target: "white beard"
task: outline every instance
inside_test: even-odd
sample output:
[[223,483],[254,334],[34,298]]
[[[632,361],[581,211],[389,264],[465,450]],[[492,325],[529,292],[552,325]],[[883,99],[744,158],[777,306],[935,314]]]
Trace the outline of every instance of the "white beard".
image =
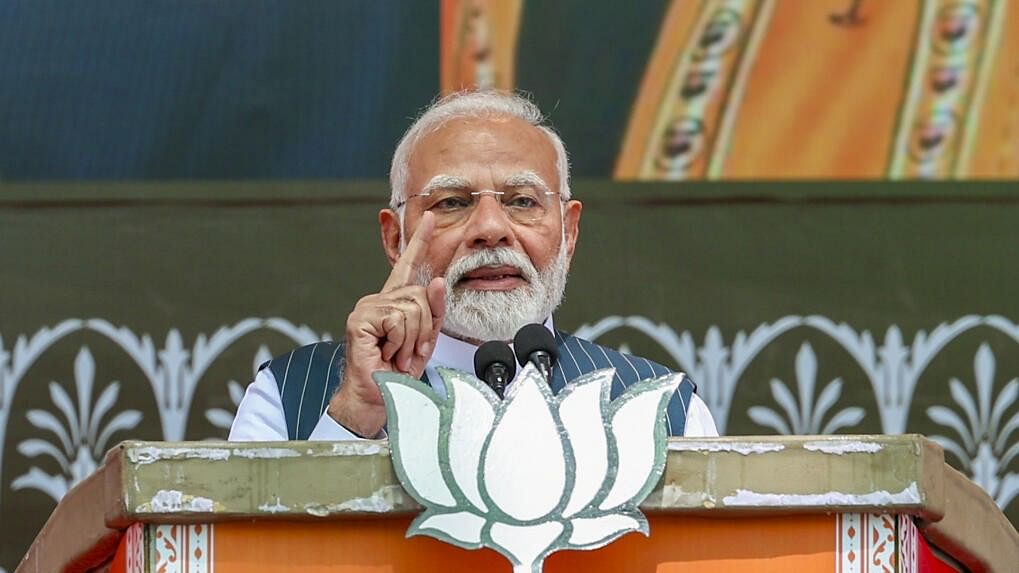
[[[561,303],[566,285],[568,265],[565,249],[561,245],[557,257],[546,268],[539,271],[525,255],[506,247],[478,251],[451,263],[446,273],[446,313],[442,330],[447,334],[460,339],[511,341],[518,330],[526,324],[544,322]],[[455,286],[468,273],[482,267],[504,265],[519,268],[526,284],[508,291],[475,290]],[[430,269],[422,268],[419,274],[419,284],[428,284],[433,276]]]

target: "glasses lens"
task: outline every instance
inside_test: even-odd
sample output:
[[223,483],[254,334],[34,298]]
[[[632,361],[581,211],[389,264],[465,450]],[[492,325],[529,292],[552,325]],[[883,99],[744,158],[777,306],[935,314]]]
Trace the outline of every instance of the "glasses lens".
[[500,192],[490,190],[477,192],[460,189],[436,190],[412,196],[419,198],[423,203],[424,209],[433,212],[436,218],[436,224],[441,227],[455,225],[469,218],[475,207],[484,195],[491,194],[498,200],[509,217],[516,222],[528,224],[541,220],[552,206],[554,194],[531,188],[521,188]]
[[469,191],[461,190],[437,190],[421,196],[425,202],[425,209],[431,211],[435,214],[437,226],[446,226],[454,224],[468,216],[476,202],[476,198],[471,195]]
[[530,188],[508,190],[504,195],[502,203],[505,210],[514,220],[525,223],[537,221],[544,217],[550,206],[551,202],[550,195],[543,191]]

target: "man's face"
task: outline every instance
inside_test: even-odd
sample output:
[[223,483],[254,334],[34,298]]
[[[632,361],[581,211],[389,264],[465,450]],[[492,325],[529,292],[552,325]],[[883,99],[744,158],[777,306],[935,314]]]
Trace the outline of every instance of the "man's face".
[[[557,303],[560,295],[543,291],[561,289],[561,285],[539,283],[563,281],[574,251],[581,206],[576,200],[563,204],[556,193],[546,214],[534,222],[521,223],[508,216],[497,196],[482,194],[469,215],[460,222],[436,228],[428,248],[427,261],[431,276],[447,276],[447,326],[453,335],[475,339],[509,338],[521,324],[506,324],[489,328],[471,322],[472,315],[516,312],[525,323],[543,320]],[[560,183],[556,167],[556,153],[546,134],[517,118],[464,118],[452,120],[418,140],[409,158],[408,200],[404,208],[402,231],[398,214],[386,209],[380,215],[384,246],[392,263],[400,254],[401,238],[409,240],[429,203],[423,198],[410,197],[441,182],[455,182],[474,191],[507,191],[522,180],[536,179],[550,190],[558,192]],[[536,304],[535,296],[555,297],[551,304]],[[527,270],[530,264],[538,275]]]

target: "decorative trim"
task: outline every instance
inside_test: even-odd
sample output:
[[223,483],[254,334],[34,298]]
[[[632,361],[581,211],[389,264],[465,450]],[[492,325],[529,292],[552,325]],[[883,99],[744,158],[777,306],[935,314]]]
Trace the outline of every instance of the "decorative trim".
[[145,526],[140,523],[135,523],[130,526],[125,533],[125,569],[126,573],[143,573],[144,555],[143,531]]
[[514,88],[514,81],[516,49],[524,0],[444,0],[440,6],[440,89],[446,94],[468,88],[494,88],[509,90]]
[[[180,331],[172,327],[167,333],[162,348],[158,349],[149,333],[137,334],[127,327],[114,325],[106,320],[94,319],[67,319],[52,327],[43,327],[30,335],[20,334],[5,339],[15,341],[10,351],[4,345],[5,337],[0,332],[0,468],[4,459],[4,437],[10,420],[14,395],[25,374],[45,351],[67,336],[82,331],[91,331],[105,336],[122,348],[137,365],[149,383],[157,405],[164,439],[168,441],[184,441],[186,425],[195,391],[206,371],[223,352],[241,338],[258,330],[269,330],[288,336],[298,346],[332,338],[328,332],[320,333],[280,318],[247,318],[229,326],[223,326],[210,335],[201,333],[196,336],[190,348],[185,347]],[[57,501],[77,480],[72,472],[70,481],[63,476],[31,476],[22,485],[26,487],[47,483],[42,489]],[[32,457],[44,453],[59,460],[60,453],[46,452],[35,446],[29,446]],[[0,487],[0,501],[5,490]],[[93,467],[98,460],[91,459]]]
[[995,59],[1004,28],[1005,14],[1008,2],[1004,0],[993,0],[990,9],[991,13],[985,20],[990,27],[987,33],[987,38],[984,51],[978,64],[979,68],[978,75],[968,112],[969,117],[964,121],[964,130],[960,145],[959,156],[956,162],[954,177],[961,179],[970,177],[970,162],[974,149],[987,90],[993,74]]
[[728,156],[733,132],[744,96],[752,67],[771,21],[775,6],[775,0],[762,0],[754,15],[748,37],[740,55],[740,59],[735,68],[728,91],[716,124],[714,140],[706,171],[706,179],[722,179],[725,162]]
[[675,33],[680,21],[689,16],[676,7],[680,0],[675,0],[659,34],[659,41],[648,73],[663,68],[668,79],[664,83],[645,79],[635,107],[652,106],[658,111],[649,123],[632,119],[624,145],[626,149],[640,150],[640,156],[621,161],[617,176],[659,180],[679,180],[702,174],[715,178],[720,176],[728,149],[729,139],[742,99],[744,87],[762,38],[770,22],[775,0],[708,0],[702,4],[684,44],[663,41],[663,36]]
[[[92,332],[113,341],[138,366],[154,396],[163,439],[170,441],[184,440],[187,420],[194,417],[192,401],[199,384],[220,383],[235,407],[205,410],[205,418],[219,429],[229,427],[247,380],[203,381],[208,368],[242,337],[261,331],[281,333],[300,346],[331,337],[280,318],[248,318],[185,341],[176,327],[157,337],[97,319],[68,319],[30,334],[0,333],[0,466],[4,460],[4,436],[14,415],[38,429],[38,433],[15,444],[17,454],[43,463],[30,463],[29,471],[11,480],[11,489],[0,489],[0,496],[29,488],[42,491],[57,501],[98,463],[103,446],[138,424],[142,413],[118,402],[118,383],[99,379],[92,354],[83,346],[75,361],[74,393],[60,390],[61,382],[50,382],[52,406],[27,412],[12,412],[13,395],[35,362],[61,340],[75,333]],[[849,432],[868,416],[878,415],[882,433],[904,434],[917,386],[928,365],[955,339],[976,328],[1000,332],[1019,344],[1019,324],[1000,315],[967,315],[927,330],[904,333],[896,324],[877,334],[817,315],[792,315],[726,336],[716,325],[701,333],[681,331],[641,316],[609,316],[576,329],[576,335],[593,341],[617,329],[633,329],[658,343],[674,363],[696,382],[721,434],[725,433],[744,372],[767,347],[795,329],[810,329],[835,341],[857,364],[872,386],[877,413],[842,398],[843,376],[819,378],[819,358],[810,341],[798,340],[794,380],[771,379],[772,400],[750,405],[745,413],[754,423],[782,434]],[[953,379],[929,382],[944,387],[943,402],[926,408],[926,417],[944,430],[933,437],[976,483],[985,489],[1003,510],[1019,495],[1019,448],[1014,447],[1019,433],[1019,402],[1013,388],[1019,381],[996,379],[996,358],[990,344],[981,344],[969,372],[953,372]],[[264,362],[272,353],[262,344],[254,354],[253,366]]]
[[919,559],[918,555],[919,537],[919,531],[911,515],[901,514],[897,516],[898,521],[899,539],[897,557],[900,566],[899,573],[919,573]]
[[205,571],[212,572],[214,562],[214,526],[210,524],[196,524],[187,527],[188,541],[188,571],[194,572]]
[[865,537],[864,541],[863,554],[866,558],[867,567],[866,572],[879,572],[896,573],[896,551],[897,547],[896,538],[896,516],[887,514],[863,514]]
[[888,514],[870,514],[846,513],[837,515],[836,524],[836,533],[835,570],[839,573],[896,573],[896,517]]
[[178,573],[183,571],[181,564],[182,560],[181,554],[183,550],[180,529],[188,526],[184,525],[149,525],[152,540],[151,547],[151,560],[154,570],[164,573]]
[[212,524],[195,524],[189,525],[176,524],[172,525],[148,525],[153,536],[152,551],[152,570],[162,573],[213,573],[214,569],[213,549],[214,539],[214,528]]
[[861,573],[863,569],[863,559],[861,554],[862,544],[862,515],[857,513],[846,513],[837,515],[836,524],[836,547],[835,556],[837,573]]
[[914,58],[908,90],[898,122],[889,170],[889,178],[938,178],[966,176],[987,83],[993,71],[993,62],[1003,23],[1004,0],[926,0],[924,4],[914,52]]

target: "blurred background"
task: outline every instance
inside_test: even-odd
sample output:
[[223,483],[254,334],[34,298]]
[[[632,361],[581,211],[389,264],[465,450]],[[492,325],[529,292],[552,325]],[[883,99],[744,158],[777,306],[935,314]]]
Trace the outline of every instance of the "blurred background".
[[84,2],[0,0],[0,571],[12,571],[61,496],[102,462],[104,452],[121,440],[222,440],[255,365],[300,344],[340,335],[352,304],[384,281],[387,265],[379,243],[376,214],[388,201],[387,173],[392,149],[415,115],[439,94],[476,86],[525,90],[548,115],[572,154],[574,195],[585,203],[580,242],[557,326],[690,373],[724,434],[924,433],[944,445],[947,460],[985,488],[1015,523],[1019,520],[1019,191],[1019,4],[1003,0],[645,0],[626,5],[606,0],[289,1],[173,0]]

